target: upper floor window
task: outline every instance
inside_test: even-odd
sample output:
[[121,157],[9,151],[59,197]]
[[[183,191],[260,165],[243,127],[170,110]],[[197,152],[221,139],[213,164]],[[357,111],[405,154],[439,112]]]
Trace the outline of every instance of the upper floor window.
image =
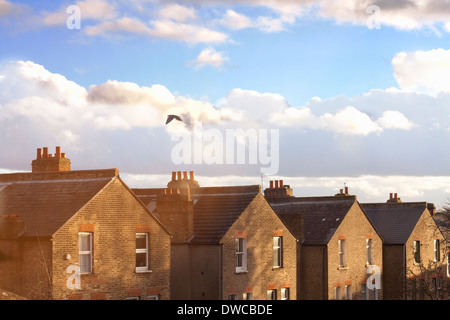
[[437,239],[435,239],[434,242],[434,260],[435,262],[440,261],[440,241]]
[[90,232],[79,232],[78,236],[79,252],[79,261],[80,273],[91,273],[92,271],[92,235],[94,235]]
[[415,262],[417,264],[421,262],[420,251],[420,241],[414,241],[413,244],[414,260],[414,264]]
[[367,259],[366,263],[369,265],[372,265],[373,263],[373,240],[369,238],[367,239],[366,240],[366,253]]
[[283,259],[282,240],[283,238],[279,236],[275,237],[273,237],[273,266],[274,268],[278,268],[283,266]]
[[148,233],[136,233],[136,271],[147,271],[148,269]]
[[344,267],[346,263],[346,240],[342,239],[340,239],[339,241],[338,239],[338,243],[339,261],[339,267]]
[[242,237],[239,237],[235,238],[235,246],[236,266],[235,271],[238,272],[246,272],[247,270],[247,239]]

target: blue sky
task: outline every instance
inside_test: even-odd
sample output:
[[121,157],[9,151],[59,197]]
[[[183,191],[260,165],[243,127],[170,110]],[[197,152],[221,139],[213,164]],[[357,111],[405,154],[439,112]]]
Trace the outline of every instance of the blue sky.
[[[164,186],[173,170],[195,170],[202,185],[260,183],[260,163],[241,165],[177,164],[173,162],[174,135],[191,132],[185,123],[164,124],[167,114],[179,112],[192,122],[201,121],[206,130],[213,128],[223,133],[228,129],[279,130],[279,171],[263,180],[284,179],[298,195],[334,194],[345,184],[364,201],[384,201],[392,191],[411,201],[426,200],[440,204],[450,196],[450,152],[446,147],[450,141],[450,80],[450,5],[432,0],[373,1],[290,0],[268,1],[251,0],[207,1],[191,0],[169,1],[145,0],[123,1],[90,0],[74,1],[20,1],[0,0],[0,116],[1,148],[11,151],[0,159],[0,167],[2,171],[29,170],[37,147],[61,145],[71,159],[73,169],[118,167],[131,186]],[[68,29],[67,20],[75,17],[65,10],[74,4],[80,11],[80,29]],[[366,8],[375,4],[378,9],[377,16]],[[368,28],[373,20],[379,24],[379,28]]]

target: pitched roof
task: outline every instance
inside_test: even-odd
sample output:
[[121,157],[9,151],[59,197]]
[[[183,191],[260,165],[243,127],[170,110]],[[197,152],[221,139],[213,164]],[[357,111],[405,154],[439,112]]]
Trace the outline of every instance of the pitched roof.
[[303,244],[308,245],[324,245],[328,243],[349,210],[357,202],[355,196],[337,197],[293,197],[289,198],[285,201],[269,202],[274,210],[280,217],[289,229],[295,234],[299,235],[300,231],[298,227],[300,217],[303,216],[304,230],[304,240]]
[[0,215],[17,215],[19,220],[25,222],[25,231],[22,236],[49,236],[56,232],[63,224],[75,214],[90,200],[118,175],[118,169],[108,169],[106,170],[92,170],[57,172],[35,173],[20,173],[0,175]]
[[[232,186],[204,187],[192,188],[190,191],[194,206],[194,224],[193,237],[190,242],[194,244],[217,244],[231,226],[253,200],[260,192],[260,185],[251,185],[249,186]],[[150,208],[155,208],[154,214],[158,217],[158,211],[156,205],[156,198],[159,193],[160,195],[165,188],[152,188],[150,189],[132,189],[139,198]]]
[[427,202],[406,202],[404,203],[366,203],[361,205],[374,226],[381,235],[385,244],[402,244],[406,243],[418,221],[427,208]]

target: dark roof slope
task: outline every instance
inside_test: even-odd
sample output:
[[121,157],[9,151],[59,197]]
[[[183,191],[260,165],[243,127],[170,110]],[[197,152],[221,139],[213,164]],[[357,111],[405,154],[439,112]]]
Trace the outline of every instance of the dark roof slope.
[[356,203],[356,197],[351,196],[345,197],[310,197],[300,198],[302,197],[289,198],[285,201],[270,202],[270,204],[274,210],[280,217],[289,229],[295,234],[299,234],[300,231],[298,225],[300,216],[303,216],[304,230],[304,245],[323,245],[327,244],[351,207]]
[[[260,192],[260,185],[251,185],[249,186],[228,186],[192,188],[190,191],[194,205],[194,226],[193,237],[190,242],[196,244],[217,244],[231,226]],[[150,208],[155,208],[155,216],[159,216],[156,204],[157,195],[162,193],[165,188],[153,188],[151,189],[132,189],[138,197]]]
[[25,222],[25,232],[22,236],[49,236],[53,234],[111,181],[119,174],[115,168],[105,170],[92,170],[59,172],[42,174],[38,173],[32,173],[0,175],[0,215],[17,215],[19,220]]
[[362,207],[371,221],[372,223],[383,238],[385,244],[402,244],[406,243],[419,219],[427,209],[427,202],[407,202],[405,203],[371,203],[361,204]]

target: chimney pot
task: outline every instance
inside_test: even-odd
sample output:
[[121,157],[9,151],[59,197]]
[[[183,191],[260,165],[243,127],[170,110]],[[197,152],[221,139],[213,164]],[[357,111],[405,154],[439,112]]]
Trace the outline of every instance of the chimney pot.
[[42,159],[42,149],[41,148],[37,148],[37,158],[35,159]]
[[396,193],[394,193],[394,197],[397,201],[398,197],[398,194]]
[[390,193],[390,199],[393,199],[393,193]]
[[186,181],[188,179],[188,175],[187,171],[184,171],[183,173],[183,177]]
[[348,191],[349,190],[347,186],[345,188],[345,194],[349,194]]
[[182,173],[183,172],[179,171],[177,173],[177,180],[181,180],[182,178]]
[[193,182],[194,178],[194,171],[190,171],[190,180],[192,180]]
[[48,158],[48,147],[44,147],[43,150],[43,158]]
[[279,183],[280,188],[283,188],[284,186],[284,181],[282,180],[280,180]]
[[176,179],[176,172],[172,172],[172,181],[175,181]]
[[342,190],[344,189],[340,189],[340,194],[343,194],[344,191]]
[[65,158],[66,157],[66,153],[61,153],[61,158]]
[[61,148],[60,146],[56,146],[56,148],[55,157],[60,158],[61,156]]
[[275,180],[275,188],[279,188],[279,181],[277,180]]
[[274,181],[272,180],[270,180],[270,188],[272,189],[274,186]]

